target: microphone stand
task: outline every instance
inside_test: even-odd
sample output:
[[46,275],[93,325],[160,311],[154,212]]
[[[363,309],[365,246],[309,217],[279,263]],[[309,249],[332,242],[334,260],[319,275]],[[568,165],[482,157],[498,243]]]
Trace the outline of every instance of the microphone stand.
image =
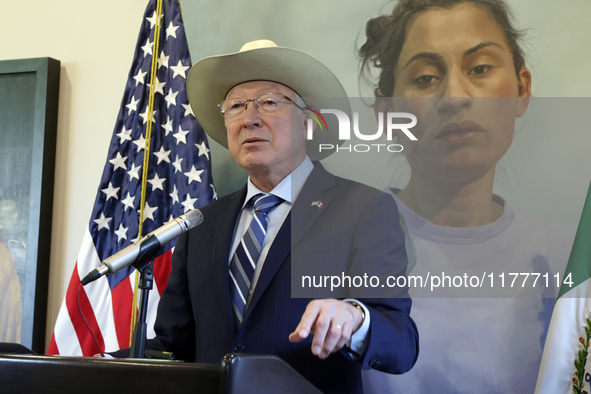
[[140,273],[139,289],[141,289],[140,298],[140,305],[138,319],[135,325],[133,335],[130,351],[130,358],[145,358],[145,354],[147,331],[147,324],[146,322],[149,292],[153,287],[153,270],[150,264],[150,262],[140,269],[138,269]]
[[138,256],[133,266],[140,272],[139,289],[141,289],[140,296],[140,305],[138,319],[135,325],[131,344],[130,353],[130,358],[145,358],[146,341],[147,333],[147,325],[146,321],[148,304],[149,292],[153,287],[153,270],[149,258],[153,256],[161,247],[160,243],[155,236],[149,236],[142,242]]

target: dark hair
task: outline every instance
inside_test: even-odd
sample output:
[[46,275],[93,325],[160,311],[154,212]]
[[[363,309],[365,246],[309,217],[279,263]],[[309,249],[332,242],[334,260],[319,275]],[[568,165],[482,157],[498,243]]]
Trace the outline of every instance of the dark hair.
[[375,91],[376,95],[380,95],[388,97],[393,95],[394,85],[394,70],[398,61],[403,46],[405,42],[408,26],[418,14],[432,8],[441,8],[450,9],[458,4],[470,3],[486,11],[499,27],[503,33],[512,54],[516,73],[519,79],[519,73],[525,62],[523,53],[518,43],[523,34],[521,31],[516,30],[512,24],[510,10],[503,0],[400,0],[394,9],[391,15],[384,15],[369,20],[366,25],[366,41],[358,51],[358,55],[362,61],[360,72],[360,77],[367,76],[370,65],[381,69],[377,87]]

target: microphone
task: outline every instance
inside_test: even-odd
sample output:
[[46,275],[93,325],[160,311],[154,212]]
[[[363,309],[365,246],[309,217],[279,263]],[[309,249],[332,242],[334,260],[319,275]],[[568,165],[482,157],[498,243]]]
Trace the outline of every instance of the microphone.
[[84,285],[92,282],[108,273],[113,274],[126,267],[139,262],[144,262],[152,260],[160,250],[163,245],[178,237],[185,232],[195,227],[203,222],[203,215],[199,209],[194,209],[180,216],[164,225],[136,242],[104,260],[102,265],[92,271],[80,282]]

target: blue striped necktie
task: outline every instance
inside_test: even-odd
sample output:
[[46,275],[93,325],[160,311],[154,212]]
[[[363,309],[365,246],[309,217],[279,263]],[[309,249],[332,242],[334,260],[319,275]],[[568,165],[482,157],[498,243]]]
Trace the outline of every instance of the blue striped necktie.
[[284,200],[271,194],[260,193],[252,197],[250,204],[254,200],[254,215],[249,227],[238,246],[234,255],[230,263],[230,290],[232,299],[233,309],[239,323],[242,323],[245,308],[248,300],[250,287],[261,251],[267,228],[267,214]]

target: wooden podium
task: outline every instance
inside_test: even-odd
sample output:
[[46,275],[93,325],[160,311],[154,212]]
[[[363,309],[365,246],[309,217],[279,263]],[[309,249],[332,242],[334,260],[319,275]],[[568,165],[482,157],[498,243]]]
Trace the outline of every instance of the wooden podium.
[[317,389],[282,360],[274,356],[243,355],[229,354],[225,356],[220,365],[213,365],[142,359],[120,359],[86,358],[28,355],[9,353],[0,353],[0,391],[4,393],[102,393],[164,393],[269,394],[273,393],[300,394],[322,394]]

